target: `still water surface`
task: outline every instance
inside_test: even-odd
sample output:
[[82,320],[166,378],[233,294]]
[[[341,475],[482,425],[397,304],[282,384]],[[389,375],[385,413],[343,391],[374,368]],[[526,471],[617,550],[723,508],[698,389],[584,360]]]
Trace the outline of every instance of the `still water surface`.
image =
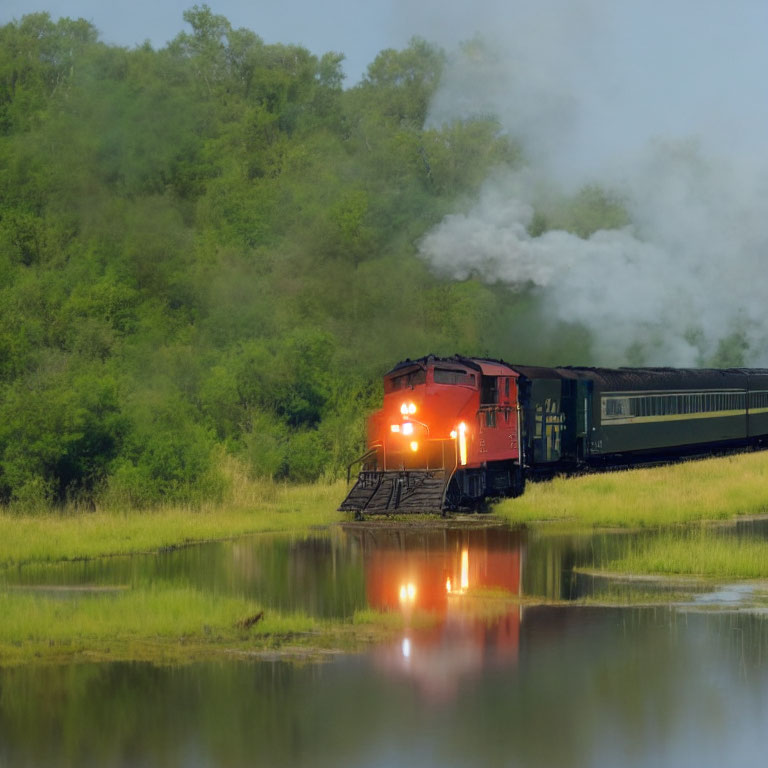
[[[0,766],[463,766],[722,766],[763,764],[768,750],[768,620],[758,613],[740,610],[700,612],[696,605],[621,608],[575,605],[528,605],[477,598],[477,594],[570,600],[600,591],[593,580],[573,574],[574,566],[591,566],[621,554],[637,535],[539,536],[505,528],[394,529],[359,526],[306,537],[254,537],[146,556],[17,569],[2,576],[7,586],[38,587],[88,585],[188,584],[217,594],[249,595],[270,609],[299,610],[322,617],[348,618],[357,610],[428,611],[438,618],[428,630],[405,629],[399,636],[360,655],[342,655],[322,663],[238,660],[170,667],[123,663],[28,667],[0,670]],[[765,539],[763,523],[724,528],[721,535]]]

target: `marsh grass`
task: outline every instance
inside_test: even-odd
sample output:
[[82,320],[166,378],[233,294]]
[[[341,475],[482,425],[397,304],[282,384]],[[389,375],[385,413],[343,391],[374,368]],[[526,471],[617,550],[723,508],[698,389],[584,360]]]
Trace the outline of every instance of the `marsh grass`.
[[621,573],[698,576],[715,579],[768,579],[768,540],[743,539],[703,529],[663,534],[635,543],[623,557],[605,563],[604,570]]
[[35,562],[47,562],[156,551],[202,541],[232,538],[246,534],[262,532],[305,532],[316,527],[324,527],[347,517],[336,510],[345,492],[345,483],[292,486],[263,481],[252,481],[232,467],[230,473],[230,495],[225,503],[210,503],[195,507],[169,505],[143,511],[122,507],[89,511],[74,508],[31,514],[21,514],[6,510],[0,512],[0,567]]
[[[223,596],[189,588],[158,585],[130,590],[58,594],[21,590],[0,591],[0,667],[37,661],[56,662],[84,659],[99,661],[127,660],[160,663],[181,663],[230,654],[250,655],[268,652],[317,653],[329,650],[354,651],[387,638],[405,626],[430,627],[436,619],[428,614],[418,614],[406,620],[401,613],[362,610],[349,619],[321,620],[299,613],[284,614],[278,611],[263,609],[252,600]],[[243,621],[260,614],[264,616],[247,628]]]
[[136,658],[168,655],[180,657],[206,650],[210,652],[234,645],[267,646],[284,643],[296,636],[321,631],[322,625],[318,621],[301,614],[284,615],[276,612],[265,612],[262,619],[246,630],[242,622],[262,611],[254,601],[206,593],[191,588],[162,586],[123,591],[58,595],[38,592],[8,591],[0,593],[0,663],[5,664],[45,657],[53,658],[85,654],[107,657]]
[[697,521],[726,519],[741,515],[768,514],[768,452],[762,451],[688,462],[649,469],[637,469],[567,478],[556,478],[550,482],[529,483],[522,497],[501,502],[494,507],[493,513],[512,523],[543,521],[565,521],[590,526],[631,527],[657,527]]

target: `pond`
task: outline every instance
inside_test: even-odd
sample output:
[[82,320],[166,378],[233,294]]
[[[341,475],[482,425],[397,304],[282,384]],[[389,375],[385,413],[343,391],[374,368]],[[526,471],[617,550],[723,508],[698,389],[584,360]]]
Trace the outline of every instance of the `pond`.
[[[5,588],[50,590],[66,599],[67,590],[85,586],[132,587],[148,583],[184,584],[215,593],[251,596],[269,609],[300,610],[324,618],[346,618],[365,608],[403,613],[406,627],[397,636],[356,655],[337,654],[322,662],[238,659],[164,667],[141,663],[34,665],[0,670],[0,766],[460,766],[473,764],[508,766],[710,766],[759,764],[768,747],[768,623],[760,610],[747,610],[740,589],[687,586],[692,595],[674,604],[645,585],[636,605],[631,604],[632,583],[612,584],[573,571],[611,560],[651,532],[547,535],[495,526],[396,527],[362,524],[302,537],[251,537],[152,555],[20,568],[2,574]],[[757,522],[719,528],[714,535],[764,540],[766,524]],[[406,620],[423,611],[434,619],[427,627]],[[624,590],[631,605],[615,607]]]

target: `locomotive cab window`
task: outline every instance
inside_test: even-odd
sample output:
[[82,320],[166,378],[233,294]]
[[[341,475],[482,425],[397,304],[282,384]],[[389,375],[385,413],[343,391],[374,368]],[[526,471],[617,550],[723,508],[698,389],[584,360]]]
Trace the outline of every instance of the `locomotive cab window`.
[[475,375],[461,370],[439,368],[435,368],[433,375],[434,383],[439,384],[475,386]]
[[497,378],[490,376],[482,376],[481,404],[498,404],[498,397]]

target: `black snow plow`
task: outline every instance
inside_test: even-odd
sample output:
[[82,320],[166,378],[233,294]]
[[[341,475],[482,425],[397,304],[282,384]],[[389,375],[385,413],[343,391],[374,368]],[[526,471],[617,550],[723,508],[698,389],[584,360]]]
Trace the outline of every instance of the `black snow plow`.
[[412,470],[364,470],[360,472],[357,481],[339,508],[342,511],[354,511],[356,518],[361,519],[364,515],[416,513],[437,513],[444,514],[448,509],[453,508],[449,492],[453,472],[445,469],[416,469]]

